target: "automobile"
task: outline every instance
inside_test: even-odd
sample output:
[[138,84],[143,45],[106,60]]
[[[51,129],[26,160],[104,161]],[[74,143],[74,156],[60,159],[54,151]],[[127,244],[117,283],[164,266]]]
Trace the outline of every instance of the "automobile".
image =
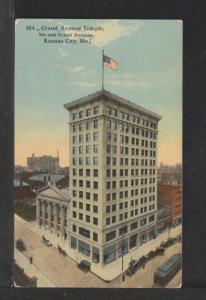
[[157,256],[158,255],[164,255],[165,249],[165,248],[161,246],[159,247],[155,250]]
[[137,271],[138,267],[138,261],[136,260],[132,260],[129,264],[129,266],[126,272],[127,275],[130,276],[131,276]]
[[85,272],[86,272],[90,271],[91,265],[91,263],[86,260],[82,260],[79,264],[78,266],[79,268],[80,269]]

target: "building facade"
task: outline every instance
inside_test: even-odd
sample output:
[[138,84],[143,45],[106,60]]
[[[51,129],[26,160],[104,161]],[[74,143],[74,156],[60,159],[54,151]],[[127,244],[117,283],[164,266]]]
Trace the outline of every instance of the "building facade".
[[59,157],[54,157],[46,155],[40,156],[35,156],[35,154],[32,154],[32,156],[27,158],[27,166],[29,171],[39,171],[44,172],[57,173],[59,169]]
[[97,263],[103,266],[118,258],[132,249],[136,248],[155,236],[156,230],[157,196],[157,156],[158,134],[158,123],[161,118],[158,114],[152,112],[107,91],[102,90],[64,105],[69,112],[70,122],[69,136],[70,152],[70,204],[68,218],[69,243],[71,248],[80,253],[92,262]]
[[55,235],[65,241],[67,240],[68,236],[68,221],[69,199],[69,194],[68,189],[60,189],[54,185],[49,184],[44,187],[37,192],[36,199],[36,212],[37,224],[40,228],[45,230]]
[[158,184],[158,201],[162,203],[166,204],[170,207],[171,211],[171,215],[170,222],[172,225],[177,225],[181,223],[182,215],[182,186],[178,184]]

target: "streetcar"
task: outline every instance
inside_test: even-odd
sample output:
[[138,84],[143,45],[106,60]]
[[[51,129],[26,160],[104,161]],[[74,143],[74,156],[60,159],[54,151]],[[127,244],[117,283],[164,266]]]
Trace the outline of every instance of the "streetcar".
[[169,282],[177,273],[181,268],[182,255],[179,253],[176,254],[172,256],[157,268],[154,274],[154,285],[161,286],[166,286]]

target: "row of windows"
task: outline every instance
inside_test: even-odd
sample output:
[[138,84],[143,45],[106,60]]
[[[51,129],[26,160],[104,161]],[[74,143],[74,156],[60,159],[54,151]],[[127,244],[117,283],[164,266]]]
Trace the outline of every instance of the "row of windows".
[[81,122],[81,123],[77,125],[78,124],[74,124],[72,128],[73,133],[77,131],[77,129],[78,127],[79,131],[88,130],[93,129],[91,128],[97,129],[99,124],[98,125],[98,120],[93,120],[95,121]]
[[[98,213],[98,206],[96,205],[91,206],[90,204],[86,203],[84,208],[84,204],[83,202],[79,202],[78,205],[78,209],[79,209],[83,210],[85,207],[86,211],[93,211],[93,213]],[[73,200],[72,203],[73,208],[77,208],[77,202]],[[90,208],[93,207],[93,209]]]
[[[141,165],[144,166],[144,165],[147,166],[155,166],[156,161],[154,160],[142,159],[141,161]],[[106,164],[109,165],[117,165],[117,159],[116,157],[112,157],[108,156],[110,157],[106,157]],[[122,156],[119,160],[119,164],[123,166],[124,165],[128,166],[130,161],[131,164],[133,161],[128,158],[122,158]],[[135,162],[136,164],[136,161]]]
[[75,157],[73,157],[73,161],[72,159],[73,165],[78,165],[76,164],[83,165],[84,165],[84,163],[87,165],[91,165],[93,162],[93,165],[98,165],[98,157],[79,157],[79,159],[78,159]]
[[[142,149],[140,153],[141,153],[141,156],[146,156],[146,157],[150,156],[151,157],[155,157],[156,155],[156,151],[150,151]],[[107,153],[114,154],[118,153],[117,152],[117,146],[113,145],[107,145],[107,148],[106,146]],[[129,155],[129,148],[127,147],[120,146],[120,149],[119,154],[125,155]],[[139,149],[136,149],[136,155],[139,155]],[[131,151],[131,155],[132,153],[132,149],[133,149],[134,152],[134,148],[132,148]],[[134,153],[133,151],[133,155],[135,155]]]
[[[145,226],[148,223],[146,222],[150,223],[154,221],[155,217],[154,215],[153,215],[149,217],[147,221],[147,218],[144,218],[140,220],[139,225],[141,227]],[[116,238],[117,234],[117,232],[118,231],[114,230],[106,234],[106,242],[110,241]],[[120,237],[121,236],[128,233],[129,227],[128,229],[128,225],[121,227],[118,232]],[[136,221],[130,225],[130,231],[134,230],[138,228],[138,222]]]
[[91,169],[87,169],[85,170],[85,174],[84,174],[84,170],[80,168],[81,169],[73,168],[73,176],[77,176],[77,172],[78,170],[78,175],[81,176],[85,176],[83,175],[88,176],[86,177],[93,175],[94,177],[98,177],[98,169],[94,169],[93,172]]
[[[80,134],[78,137],[79,139],[79,143],[89,142],[93,140],[94,141],[98,141],[98,132],[94,132],[93,134],[89,133],[85,134],[86,135]],[[72,139],[73,140],[73,144],[75,144],[77,142],[77,136],[73,136]]]
[[[106,189],[116,189],[118,185],[117,183],[119,183],[119,188],[129,187],[129,181],[127,180],[120,180],[119,182],[115,181],[107,181],[106,184]],[[142,179],[141,181],[141,185],[154,184],[155,182],[155,178],[152,179],[151,182],[148,183],[147,178],[146,179]],[[141,194],[146,193],[147,193],[147,191],[143,191],[143,189],[141,189]],[[134,190],[137,191],[136,196],[138,193],[138,189]],[[133,190],[131,192],[132,197],[133,196],[132,194]],[[154,190],[153,191],[154,193]]]
[[117,109],[107,106],[107,113],[112,116],[115,117],[119,117],[124,120],[128,121],[132,121],[134,123],[140,124],[140,121],[142,121],[142,125],[145,126],[150,127],[156,129],[157,125],[155,122],[147,120],[141,119],[139,117],[132,115],[129,114],[129,113],[121,111],[118,111]]
[[118,122],[113,120],[107,119],[106,122],[106,128],[110,130],[115,130],[119,129],[121,132],[134,134],[136,135],[140,135],[140,130],[142,136],[147,138],[156,139],[157,137],[157,133],[155,132],[144,129],[139,130],[141,129],[140,128],[127,125],[120,123],[118,125]]
[[92,108],[85,109],[87,110],[85,111],[82,110],[78,112],[80,113],[73,113],[72,118],[72,120],[77,120],[78,116],[80,120],[81,119],[86,116],[87,117],[91,116],[93,114],[95,115],[99,113],[99,106],[95,106],[92,110]]
[[[98,201],[98,195],[97,193],[93,193],[93,194],[89,192],[87,192],[85,193],[86,199],[86,200],[90,200],[92,199],[94,201]],[[78,193],[79,198],[83,199],[84,198],[84,194],[83,191],[79,191],[79,195]],[[73,190],[73,197],[77,197],[77,191],[75,190]]]
[[[92,223],[94,225],[98,225],[98,218],[96,217],[91,218],[90,215],[84,215],[84,214],[79,212],[78,215],[78,219],[81,221],[85,221],[87,223]],[[72,218],[75,219],[77,218],[77,213],[78,212],[74,211],[72,213]]]
[[[116,189],[117,187],[117,182],[115,181],[107,181],[106,184],[106,189]],[[140,190],[140,194],[144,194],[144,193],[146,194],[149,190],[149,193],[155,192],[155,187],[156,186],[152,187],[146,188],[148,187],[142,188]],[[119,188],[129,187],[128,186],[128,181],[126,180],[124,181],[120,181]],[[138,189],[135,190],[135,195],[138,195]],[[131,194],[133,191],[132,189]],[[132,193],[131,196],[133,196]]]
[[[145,214],[147,211],[148,210],[150,211],[154,209],[155,207],[155,205],[152,205],[148,206],[147,208],[147,206],[140,208],[140,214]],[[109,226],[110,224],[114,224],[116,221],[116,216],[111,216],[113,217],[107,217],[106,220],[106,225]],[[128,212],[124,212],[124,213],[119,214],[119,221],[127,220],[128,218]],[[135,209],[130,211],[130,217],[133,217],[138,215],[138,209]]]
[[[98,169],[94,169],[93,171],[89,169],[86,169],[84,173],[84,171],[82,168],[78,169],[77,168],[73,168],[72,171],[73,176],[77,176],[77,175],[81,176],[85,176],[84,175],[88,177],[92,175],[95,177],[98,177]],[[132,169],[131,168],[130,173],[128,169],[120,169],[119,171],[119,175],[120,177],[129,175],[129,173],[133,176],[138,176],[139,172],[139,169]],[[140,172],[141,176],[148,175],[155,175],[156,171],[155,169],[140,169]],[[106,172],[106,176],[109,177],[116,177],[118,173],[116,169],[107,169]],[[131,181],[131,185],[138,184],[138,179],[134,180],[133,178]],[[154,178],[153,180],[155,180]]]
[[84,147],[85,146],[81,146],[79,147],[73,146],[72,150],[73,154],[73,155],[77,154],[77,149],[79,154],[80,154],[89,153],[93,152],[94,153],[98,153],[98,146],[99,145],[95,144],[92,146],[88,145]]
[[[117,198],[117,193],[107,193],[106,196],[106,201],[108,202],[112,200],[116,200]],[[148,200],[150,201],[148,202],[155,201],[155,195],[151,195],[153,196],[145,197],[140,199],[140,203],[143,204],[147,203],[147,199]],[[138,199],[134,199],[136,200],[131,200],[130,203],[131,207],[139,205],[138,204]],[[128,206],[128,202],[129,201],[124,201],[126,202],[121,202],[120,205],[121,209],[123,209],[123,203],[126,203],[127,203],[127,204],[125,204],[125,208],[129,207]],[[134,193],[131,195],[134,196]],[[122,196],[121,200],[123,198]]]

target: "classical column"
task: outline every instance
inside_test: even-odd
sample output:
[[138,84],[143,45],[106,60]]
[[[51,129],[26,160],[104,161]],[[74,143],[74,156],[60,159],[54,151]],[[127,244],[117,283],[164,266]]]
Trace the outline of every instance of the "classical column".
[[55,233],[57,231],[58,219],[58,204],[54,204],[54,227]]
[[46,208],[46,204],[44,200],[42,203],[42,225],[45,226],[45,222]]
[[48,214],[48,229],[51,229],[51,222],[52,212],[51,207],[52,203],[50,202],[48,202],[47,212]]
[[41,201],[40,199],[37,199],[36,204],[36,215],[37,225],[40,225],[40,215]]

